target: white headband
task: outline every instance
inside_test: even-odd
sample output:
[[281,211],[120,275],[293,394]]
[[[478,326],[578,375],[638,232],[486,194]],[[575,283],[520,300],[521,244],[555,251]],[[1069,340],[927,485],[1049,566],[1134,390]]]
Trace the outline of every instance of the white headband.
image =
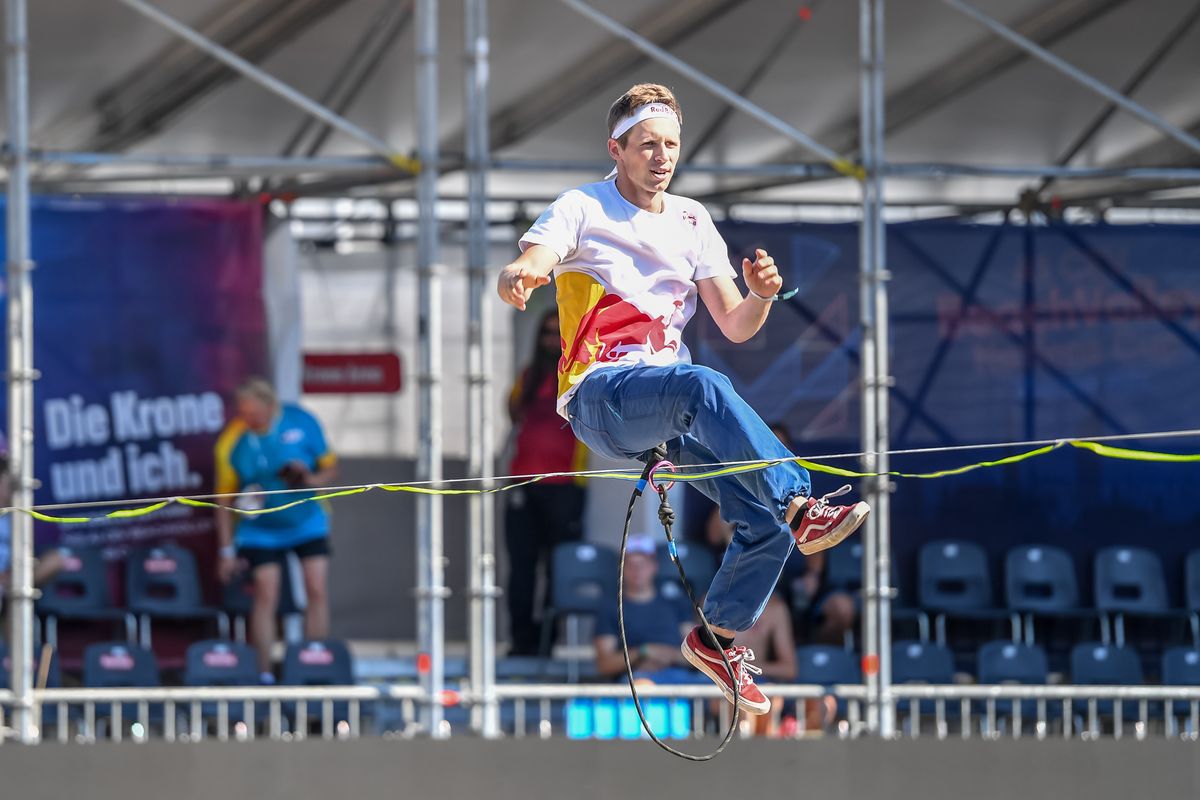
[[674,119],[679,125],[679,118],[675,111],[665,104],[660,102],[652,102],[638,107],[627,116],[621,119],[613,129],[610,138],[617,139],[626,133],[635,125],[647,119],[660,118]]

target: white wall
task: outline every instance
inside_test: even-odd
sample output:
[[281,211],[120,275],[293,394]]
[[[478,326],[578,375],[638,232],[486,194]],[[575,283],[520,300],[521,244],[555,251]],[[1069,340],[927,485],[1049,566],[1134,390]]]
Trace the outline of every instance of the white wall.
[[[414,267],[415,246],[402,242],[395,252],[396,274],[392,295],[395,311],[395,349],[401,357],[403,387],[398,395],[306,395],[303,402],[323,420],[334,447],[342,454],[413,457],[417,447],[417,278]],[[392,350],[384,329],[387,313],[386,273],[387,253],[382,251],[338,254],[323,250],[303,252],[300,259],[301,307],[304,351]],[[467,447],[466,402],[467,279],[462,247],[443,244],[441,258],[446,267],[442,283],[443,400],[444,446],[447,457],[465,457]],[[511,311],[502,305],[489,285],[487,298],[493,305],[492,343],[497,449],[508,433],[504,402],[513,376]],[[493,260],[498,266],[508,262],[516,250],[510,245],[494,245]]]

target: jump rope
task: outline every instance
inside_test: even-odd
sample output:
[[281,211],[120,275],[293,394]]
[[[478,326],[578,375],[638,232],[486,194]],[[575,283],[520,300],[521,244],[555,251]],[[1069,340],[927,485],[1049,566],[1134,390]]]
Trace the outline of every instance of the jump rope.
[[640,456],[646,465],[632,493],[626,512],[620,550],[620,562],[618,578],[618,624],[629,686],[642,727],[651,740],[666,752],[686,760],[696,762],[709,761],[722,752],[731,740],[736,729],[741,705],[740,680],[731,663],[725,649],[718,646],[724,666],[734,687],[733,710],[728,728],[719,746],[713,752],[703,755],[689,754],[674,748],[660,739],[654,732],[645,717],[634,677],[626,635],[623,608],[623,594],[625,561],[632,517],[635,505],[648,486],[658,494],[660,500],[658,515],[664,530],[669,554],[691,603],[711,641],[717,641],[710,625],[694,593],[679,557],[672,533],[675,513],[669,502],[667,493],[674,481],[667,485],[654,482],[654,475],[660,470],[674,470],[674,465],[666,459],[666,447],[661,445]]

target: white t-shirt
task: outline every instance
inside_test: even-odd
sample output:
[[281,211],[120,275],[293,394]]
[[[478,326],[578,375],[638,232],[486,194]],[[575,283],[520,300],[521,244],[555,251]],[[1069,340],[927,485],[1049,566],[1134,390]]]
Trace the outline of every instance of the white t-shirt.
[[654,214],[634,206],[619,193],[612,179],[572,189],[560,196],[519,240],[522,251],[535,244],[547,246],[558,255],[560,264],[554,269],[563,351],[558,370],[558,412],[566,418],[566,406],[579,383],[596,368],[637,364],[666,365],[691,359],[682,341],[682,330],[695,311],[698,280],[724,275],[734,277],[726,245],[701,203],[665,193],[663,213]]

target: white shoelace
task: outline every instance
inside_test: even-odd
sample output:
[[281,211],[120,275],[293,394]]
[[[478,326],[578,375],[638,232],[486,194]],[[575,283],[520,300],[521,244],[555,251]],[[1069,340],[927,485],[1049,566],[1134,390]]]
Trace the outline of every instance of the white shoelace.
[[739,687],[754,683],[754,678],[748,674],[762,675],[762,668],[750,663],[755,657],[753,650],[743,646],[739,646],[726,651],[731,666],[739,663],[741,667],[739,674]]
[[832,498],[838,497],[852,491],[851,485],[847,484],[837,490],[823,495],[812,504],[807,512],[810,517],[814,519],[818,518],[829,511],[830,507],[828,501]]

